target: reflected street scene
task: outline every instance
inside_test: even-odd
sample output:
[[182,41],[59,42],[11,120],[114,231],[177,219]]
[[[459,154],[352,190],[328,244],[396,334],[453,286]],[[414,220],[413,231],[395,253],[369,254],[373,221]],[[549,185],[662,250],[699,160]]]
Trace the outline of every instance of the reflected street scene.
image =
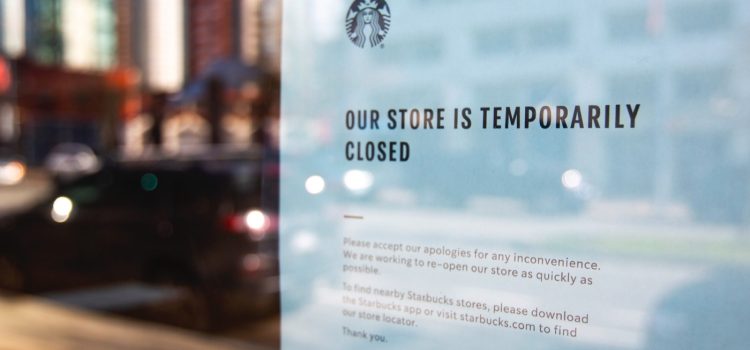
[[3,0],[0,4],[0,315],[0,349],[273,349],[279,347],[278,186],[278,141],[281,3],[271,0],[159,0]]
[[[746,2],[689,0],[525,2],[417,0],[411,1],[358,0],[286,6],[283,26],[281,232],[282,343],[290,349],[654,349],[744,349],[750,347],[743,325],[750,317],[750,279],[750,115],[744,105],[750,98],[750,45],[750,8]],[[387,16],[388,32],[371,30],[370,24]],[[378,41],[358,42],[357,27]]]

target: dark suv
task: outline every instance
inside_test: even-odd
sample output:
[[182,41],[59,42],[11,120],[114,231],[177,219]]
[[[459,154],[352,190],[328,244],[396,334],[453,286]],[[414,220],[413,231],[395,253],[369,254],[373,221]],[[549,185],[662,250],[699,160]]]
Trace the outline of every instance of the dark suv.
[[274,202],[263,200],[263,163],[258,156],[244,154],[238,157],[202,159],[156,160],[109,163],[98,172],[75,180],[59,183],[57,192],[47,200],[26,213],[5,219],[0,226],[0,287],[16,291],[62,295],[71,290],[95,290],[101,287],[129,283],[150,288],[168,287],[190,295],[189,310],[187,325],[202,328],[215,323],[215,319],[244,300],[256,302],[258,298],[274,298],[278,290],[277,235]]

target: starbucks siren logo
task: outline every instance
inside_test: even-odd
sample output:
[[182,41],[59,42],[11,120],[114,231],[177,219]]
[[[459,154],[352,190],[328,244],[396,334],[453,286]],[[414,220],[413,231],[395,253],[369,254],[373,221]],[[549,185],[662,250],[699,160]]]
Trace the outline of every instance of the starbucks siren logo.
[[350,7],[346,19],[346,28],[349,39],[358,47],[363,48],[367,45],[370,47],[375,47],[381,44],[388,32],[390,25],[390,18],[391,16],[389,7],[385,0],[355,0]]

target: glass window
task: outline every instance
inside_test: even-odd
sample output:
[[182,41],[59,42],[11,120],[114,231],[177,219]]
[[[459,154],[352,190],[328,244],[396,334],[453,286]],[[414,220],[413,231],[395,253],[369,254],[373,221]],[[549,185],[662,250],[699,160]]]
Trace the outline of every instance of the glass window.
[[645,10],[637,9],[638,10],[633,10],[609,13],[606,23],[608,36],[613,40],[622,41],[635,41],[642,40],[648,37],[647,14]]
[[476,31],[474,34],[474,42],[477,52],[484,54],[499,54],[510,53],[517,49],[520,45],[519,29],[512,27],[502,27],[500,28],[488,28]]
[[653,73],[640,72],[642,73],[619,74],[609,77],[607,85],[608,91],[610,98],[617,98],[621,97],[633,101],[654,102],[658,100],[660,91],[657,88],[658,76]]
[[672,10],[671,21],[676,32],[686,34],[713,33],[723,31],[733,26],[733,5],[729,2],[720,0],[681,5],[676,5]]
[[570,45],[571,30],[570,23],[565,20],[561,20],[553,19],[531,23],[525,27],[525,34],[526,44],[529,48],[538,49],[556,49],[565,48]]
[[436,36],[428,36],[424,37],[418,37],[402,42],[391,42],[387,43],[389,52],[393,52],[394,58],[391,62],[392,64],[415,63],[425,64],[440,61],[443,55],[444,47],[444,41],[442,37]]
[[725,68],[707,68],[702,67],[694,69],[683,70],[675,74],[674,78],[675,86],[675,93],[677,98],[692,102],[699,101],[707,101],[711,99],[725,95],[729,87],[729,74]]

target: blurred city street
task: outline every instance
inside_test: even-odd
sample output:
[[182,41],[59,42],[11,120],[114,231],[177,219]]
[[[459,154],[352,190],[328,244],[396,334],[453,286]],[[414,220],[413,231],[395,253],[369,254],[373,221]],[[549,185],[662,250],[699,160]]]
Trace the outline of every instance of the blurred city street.
[[[130,349],[256,349],[279,348],[279,315],[239,318],[230,325],[209,333],[198,333],[173,326],[192,328],[196,325],[189,320],[186,324],[184,308],[193,304],[189,290],[178,286],[173,287],[132,282],[45,293],[35,297],[17,294],[0,294],[0,349],[96,349],[107,348]],[[0,186],[0,218],[17,215],[45,203],[56,190],[52,176],[45,169],[33,169],[28,171],[23,180],[13,186]],[[232,306],[245,311],[266,315],[269,309],[275,309],[274,300],[265,298],[249,303],[240,296]],[[47,280],[57,278],[50,272],[43,275]],[[157,322],[171,326],[158,326],[151,322]],[[192,317],[205,317],[199,313]]]
[[175,0],[153,1],[117,0],[1,0],[0,5],[0,294],[0,349],[257,349],[250,344],[279,348],[277,225],[277,140],[280,57],[280,0]]
[[[48,293],[36,297],[12,294],[0,294],[0,349],[34,350],[39,349],[97,349],[110,348],[139,350],[144,349],[186,349],[190,350],[213,349],[225,350],[236,349],[258,350],[279,348],[279,315],[241,320],[229,327],[212,333],[201,333],[153,323],[154,322],[184,326],[181,311],[188,297],[182,288],[175,288],[131,283]],[[0,186],[0,218],[21,213],[41,204],[55,191],[54,179],[45,169],[31,169],[19,183],[11,186]],[[261,313],[272,305],[260,304],[249,307]],[[132,318],[151,321],[137,321]]]

